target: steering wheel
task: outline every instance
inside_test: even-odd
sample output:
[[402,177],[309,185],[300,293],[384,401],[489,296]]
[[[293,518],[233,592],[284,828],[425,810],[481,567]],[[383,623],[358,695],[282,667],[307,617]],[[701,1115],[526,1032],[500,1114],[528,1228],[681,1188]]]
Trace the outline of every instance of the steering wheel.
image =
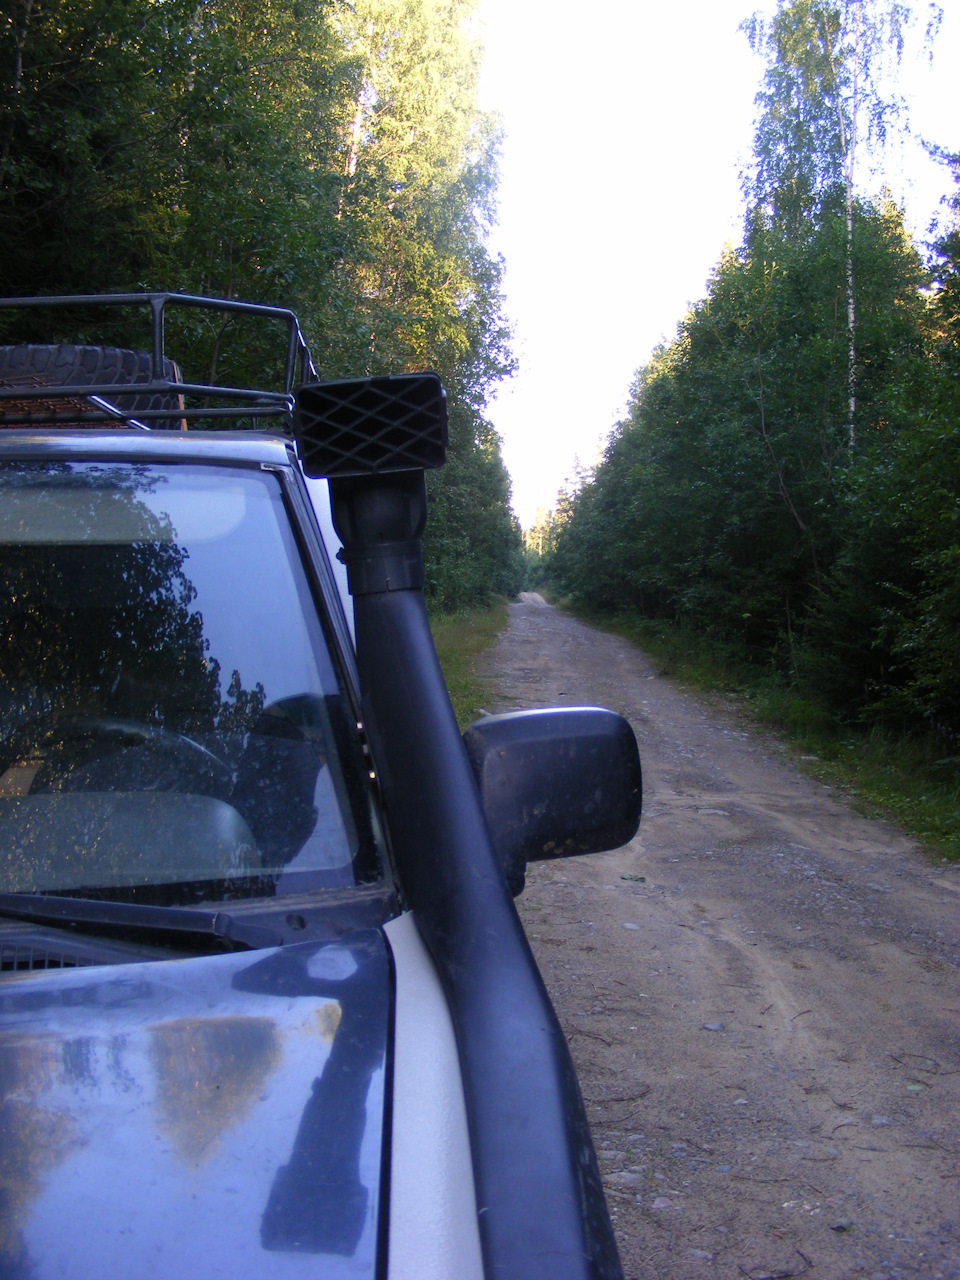
[[119,717],[100,715],[75,715],[61,717],[37,734],[30,734],[31,725],[24,726],[19,736],[31,745],[26,749],[40,757],[41,763],[30,791],[61,790],[172,790],[195,791],[228,799],[236,774],[230,763],[188,736],[166,728]]

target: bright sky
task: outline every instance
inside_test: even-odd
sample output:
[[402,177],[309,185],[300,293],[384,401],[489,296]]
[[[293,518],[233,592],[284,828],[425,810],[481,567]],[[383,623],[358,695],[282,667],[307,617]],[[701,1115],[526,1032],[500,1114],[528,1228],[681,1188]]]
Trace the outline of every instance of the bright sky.
[[[577,459],[590,467],[611,426],[623,415],[633,375],[661,340],[671,338],[689,303],[705,296],[707,279],[726,242],[739,243],[742,220],[739,172],[750,156],[754,99],[763,70],[737,26],[754,11],[773,12],[774,0],[594,0],[588,5],[567,0],[481,0],[486,49],[482,104],[500,111],[506,133],[501,165],[500,222],[490,244],[507,262],[506,294],[521,371],[499,391],[489,415],[503,438],[503,456],[513,479],[514,508],[524,528],[531,526],[538,506],[549,508]],[[932,67],[917,74],[911,53],[903,60],[904,83],[916,83],[912,118],[916,131],[953,151],[960,148],[960,0],[940,0],[945,13]],[[922,233],[948,183],[946,171],[921,160],[915,185],[906,193],[908,216]],[[918,13],[925,13],[925,0],[913,0]]]

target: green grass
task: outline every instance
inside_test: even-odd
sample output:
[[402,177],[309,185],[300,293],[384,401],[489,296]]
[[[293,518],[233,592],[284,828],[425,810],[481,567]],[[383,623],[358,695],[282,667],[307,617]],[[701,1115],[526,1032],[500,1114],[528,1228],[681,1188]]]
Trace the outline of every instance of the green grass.
[[480,608],[456,614],[431,617],[430,622],[435,645],[459,725],[462,729],[477,718],[487,696],[485,686],[476,674],[476,664],[481,655],[492,645],[507,622],[507,601],[500,598],[487,608]]
[[625,613],[612,618],[585,616],[585,620],[626,637],[653,658],[660,673],[703,692],[733,702],[739,714],[756,723],[776,728],[784,734],[805,771],[849,795],[864,813],[896,821],[923,845],[930,857],[960,862],[960,759],[933,735],[903,737],[875,728],[867,730],[839,722],[828,710],[803,696],[767,664],[751,662],[747,654],[701,634]]

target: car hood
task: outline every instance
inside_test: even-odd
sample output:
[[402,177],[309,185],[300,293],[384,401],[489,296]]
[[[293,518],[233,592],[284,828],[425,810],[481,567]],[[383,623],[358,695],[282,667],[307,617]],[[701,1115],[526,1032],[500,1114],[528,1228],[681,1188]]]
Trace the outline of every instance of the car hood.
[[139,964],[103,966],[17,977],[0,985],[0,1274],[9,1277],[216,1277],[363,1277],[375,1274],[384,1125],[384,1075],[392,988],[383,936],[370,930],[333,943]]

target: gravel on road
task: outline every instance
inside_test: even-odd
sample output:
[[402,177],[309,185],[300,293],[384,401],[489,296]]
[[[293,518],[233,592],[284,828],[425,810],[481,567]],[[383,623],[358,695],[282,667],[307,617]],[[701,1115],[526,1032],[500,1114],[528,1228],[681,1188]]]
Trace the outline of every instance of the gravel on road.
[[526,593],[482,665],[490,712],[549,705],[605,705],[626,715],[637,733],[644,770],[644,813],[637,839],[617,852],[531,865],[518,907],[577,1064],[627,1276],[634,1280],[720,1280],[960,1278],[960,868],[933,864],[896,828],[860,816],[843,798],[801,772],[776,737],[660,678],[650,660],[625,640],[594,630]]

